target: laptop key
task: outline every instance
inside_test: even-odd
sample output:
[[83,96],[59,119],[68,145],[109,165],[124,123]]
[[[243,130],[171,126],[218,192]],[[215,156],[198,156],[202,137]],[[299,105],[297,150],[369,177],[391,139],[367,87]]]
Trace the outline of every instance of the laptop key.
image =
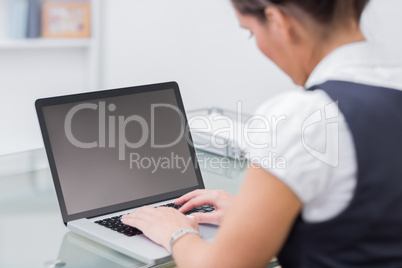
[[123,233],[129,230],[127,228],[125,225],[124,228],[117,230],[116,231],[120,233]]
[[133,236],[142,234],[142,232],[136,228],[132,227],[129,227],[125,229],[123,233],[124,235],[129,236]]
[[118,225],[120,226],[116,226],[110,229],[113,229],[111,230],[117,231],[121,230],[126,229],[127,226],[123,225]]
[[133,236],[137,235],[134,233],[136,232],[128,231],[127,230],[121,233],[123,234],[130,237]]
[[142,234],[142,232],[136,228],[126,225],[124,225],[121,221],[121,216],[117,216],[117,217],[108,218],[108,219],[101,220],[94,222],[100,225],[123,234],[127,236],[133,236],[137,235]]
[[[121,220],[122,216],[123,215],[119,216],[116,216],[111,218],[95,221],[95,223],[130,237],[133,236],[143,234],[141,233],[143,232],[136,228],[126,225],[123,224]],[[214,211],[216,209],[212,206],[208,205],[203,205],[205,206],[196,207],[185,213],[183,214],[188,215],[189,215],[193,213],[206,213]],[[161,206],[164,207],[171,207],[177,209],[178,209],[182,207],[182,205],[177,205],[173,203],[169,203]]]

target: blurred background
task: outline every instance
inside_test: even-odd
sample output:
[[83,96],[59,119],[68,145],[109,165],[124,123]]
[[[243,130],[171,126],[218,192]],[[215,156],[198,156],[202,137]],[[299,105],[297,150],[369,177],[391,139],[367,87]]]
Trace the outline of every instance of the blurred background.
[[[298,90],[284,74],[258,51],[254,39],[250,39],[247,31],[241,29],[229,0],[98,0],[76,1],[0,0],[0,176],[16,171],[23,171],[26,165],[42,167],[47,166],[46,161],[37,160],[15,160],[14,155],[43,147],[33,103],[37,98],[102,89],[107,89],[159,82],[177,81],[181,89],[186,110],[190,110],[215,106],[235,111],[240,100],[244,113],[251,113],[260,103],[278,93],[291,90]],[[401,33],[402,21],[402,0],[372,0],[362,20],[362,25],[367,38],[385,44],[387,48],[394,51],[396,57],[401,57],[402,37]]]

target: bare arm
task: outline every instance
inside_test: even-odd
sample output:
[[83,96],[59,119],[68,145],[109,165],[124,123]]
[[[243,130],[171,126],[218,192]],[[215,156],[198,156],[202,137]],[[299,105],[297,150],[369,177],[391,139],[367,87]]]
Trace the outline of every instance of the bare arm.
[[221,227],[213,244],[208,244],[195,235],[187,235],[178,240],[173,247],[173,255],[179,267],[194,267],[198,264],[202,267],[264,267],[279,251],[283,245],[301,208],[302,203],[288,187],[281,181],[263,169],[251,167],[238,196],[222,222]]

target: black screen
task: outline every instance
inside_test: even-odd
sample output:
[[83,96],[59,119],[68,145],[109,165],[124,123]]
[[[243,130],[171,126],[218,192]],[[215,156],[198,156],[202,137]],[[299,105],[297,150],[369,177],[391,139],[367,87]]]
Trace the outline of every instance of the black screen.
[[200,182],[199,175],[196,171],[192,149],[189,145],[184,114],[180,106],[174,89],[165,89],[82,101],[56,104],[42,107],[44,121],[48,138],[47,150],[51,149],[51,155],[54,161],[53,177],[57,176],[59,187],[59,200],[62,194],[67,215],[79,214],[84,212],[97,210],[104,212],[102,208],[128,203],[141,204],[155,196],[164,197],[166,193],[173,193],[184,189],[199,188]]

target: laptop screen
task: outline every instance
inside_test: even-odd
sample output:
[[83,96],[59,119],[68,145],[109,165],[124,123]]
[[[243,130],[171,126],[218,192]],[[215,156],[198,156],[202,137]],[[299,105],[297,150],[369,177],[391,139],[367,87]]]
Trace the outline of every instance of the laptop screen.
[[57,193],[65,222],[78,218],[96,216],[177,197],[191,190],[204,187],[202,181],[188,129],[180,94],[176,83],[163,84],[90,93],[45,99],[37,101],[37,109]]

